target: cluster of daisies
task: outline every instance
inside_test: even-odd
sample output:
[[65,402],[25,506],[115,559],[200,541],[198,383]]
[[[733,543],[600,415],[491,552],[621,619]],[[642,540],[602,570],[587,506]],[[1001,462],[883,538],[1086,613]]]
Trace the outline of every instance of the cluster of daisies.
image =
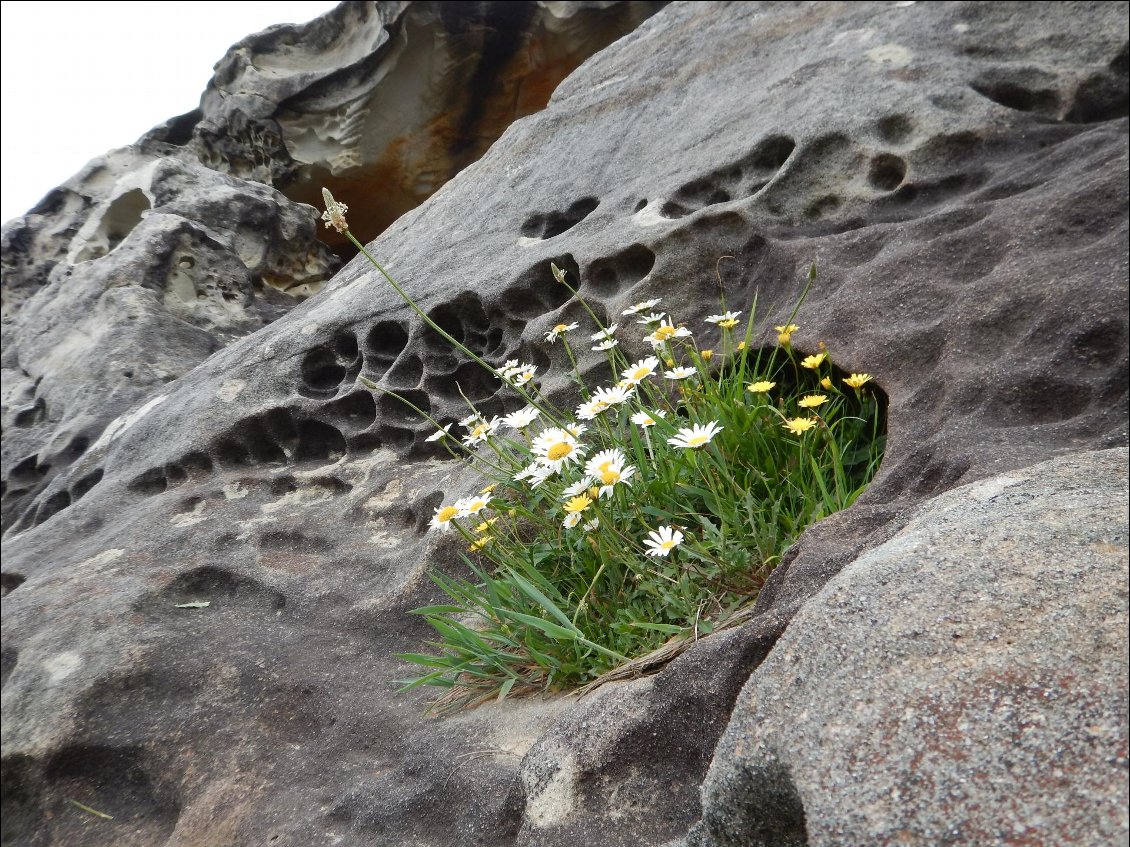
[[[543,410],[532,403],[510,414],[488,418],[475,412],[458,423],[463,430],[460,441],[467,448],[477,448],[498,435],[530,460],[511,479],[537,490],[553,479],[555,491],[559,485],[561,526],[591,532],[600,526],[600,502],[631,486],[640,471],[620,448],[601,449],[590,457],[593,446],[584,440],[590,425],[628,403],[635,407],[628,419],[643,430],[650,451],[651,439],[645,432],[667,416],[665,409],[649,409],[640,392],[646,381],[660,377],[678,384],[702,377],[698,367],[676,365],[671,342],[689,344],[694,334],[657,309],[660,299],[650,299],[634,304],[622,312],[622,319],[633,319],[647,330],[641,339],[650,343],[655,354],[618,368],[619,378],[616,384],[597,388],[574,410],[575,421],[539,423]],[[480,549],[492,540],[491,528],[497,517],[475,527],[476,536],[469,533],[470,523],[458,523],[465,519],[479,520],[481,511],[490,507],[488,492],[436,509],[430,525],[444,532],[456,526],[472,543],[472,549]],[[781,426],[798,438],[821,424],[820,407],[829,401],[829,394],[812,393],[798,398],[795,405],[804,413],[791,418],[781,413]],[[717,419],[676,429],[665,441],[672,449],[692,452],[706,447],[724,429]],[[684,541],[684,534],[673,526],[659,526],[642,543],[647,555],[666,556]],[[511,360],[495,370],[499,378],[525,393],[539,370],[532,364]],[[730,334],[741,322],[741,311],[725,311],[704,319],[721,330],[728,349],[743,350],[744,342],[734,344]],[[609,352],[619,344],[615,334],[620,327],[617,322],[589,336],[594,351]],[[578,329],[578,323],[559,323],[545,333],[545,342],[569,345],[568,334]],[[777,382],[761,379],[745,386],[761,403],[768,403]],[[829,364],[826,351],[802,358],[800,367],[818,372]],[[776,327],[779,345],[787,349],[799,327],[791,323]],[[872,378],[867,374],[852,374],[843,384],[857,391]],[[427,439],[454,438],[450,424]],[[832,376],[824,376],[819,383],[826,391],[833,391]],[[607,440],[609,429],[601,424],[594,440]],[[703,362],[712,359],[711,350],[695,350]]]
[[[605,414],[635,400],[640,407],[638,391],[644,382],[659,375],[676,383],[700,376],[696,367],[676,366],[670,358],[665,369],[657,355],[648,356],[619,369],[620,377],[616,384],[595,389],[574,411],[575,422],[542,427],[535,434],[532,430],[543,412],[532,404],[504,416],[486,417],[476,413],[458,422],[464,433],[458,438],[466,448],[477,448],[498,434],[524,446],[530,460],[512,478],[536,489],[553,479],[559,481],[563,528],[591,531],[599,527],[598,502],[613,496],[620,486],[630,487],[639,470],[620,448],[601,449],[589,458],[591,446],[583,440],[590,424]],[[658,352],[672,341],[693,338],[691,330],[674,324],[665,313],[657,310],[659,298],[636,303],[621,313],[649,330],[642,337]],[[466,534],[469,526],[458,522],[463,519],[477,519],[490,502],[485,494],[436,508],[430,526],[445,532],[455,526]],[[719,420],[679,428],[665,441],[676,450],[703,449],[723,430]],[[682,542],[685,534],[673,526],[659,526],[642,542],[647,555],[666,556]],[[536,376],[537,366],[512,359],[495,370],[499,378],[519,389],[528,385]],[[668,415],[665,409],[636,408],[628,419],[646,431]],[[615,323],[590,336],[593,350],[608,352],[620,344],[615,335],[620,326]],[[708,316],[706,321],[729,333],[740,323],[740,311]],[[579,323],[558,323],[544,335],[547,343],[563,342]],[[478,550],[491,540],[491,521],[478,525],[472,547]],[[431,441],[454,437],[450,424],[427,438]],[[709,350],[699,354],[709,361]]]

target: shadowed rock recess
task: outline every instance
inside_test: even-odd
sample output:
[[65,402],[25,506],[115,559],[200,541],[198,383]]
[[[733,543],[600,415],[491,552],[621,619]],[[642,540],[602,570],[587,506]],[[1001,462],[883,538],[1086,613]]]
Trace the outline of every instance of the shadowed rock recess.
[[[4,230],[3,845],[624,845],[1000,845],[1125,843],[1127,836],[1127,4],[672,3],[611,44],[652,9],[522,3],[522,39],[490,21],[506,4],[346,4],[315,23],[247,38],[224,57],[197,113],[171,121],[135,146],[105,156]],[[587,697],[506,700],[439,720],[424,717],[425,694],[395,695],[396,652],[419,649],[431,632],[407,610],[437,600],[428,569],[458,570],[455,547],[425,531],[436,504],[482,483],[428,449],[429,430],[387,397],[360,389],[358,375],[399,391],[443,421],[464,415],[459,389],[494,411],[507,402],[495,383],[453,356],[360,260],[341,267],[305,205],[323,180],[358,213],[354,225],[370,247],[438,323],[495,363],[515,356],[561,372],[563,351],[540,340],[554,323],[585,318],[549,276],[550,261],[567,268],[603,317],[651,295],[693,327],[717,307],[717,260],[731,308],[759,299],[758,344],[787,317],[811,261],[821,269],[793,345],[810,353],[824,340],[842,369],[869,372],[889,398],[887,454],[876,480],[852,507],[813,526],[785,556],[745,626],[705,638],[653,676],[603,686]],[[605,48],[557,85],[546,108],[491,134],[526,109],[525,80],[546,94],[565,73],[527,74],[524,63],[552,65],[549,38],[600,12],[624,18]],[[437,74],[465,87],[426,97],[411,90]],[[468,38],[499,62],[463,63]]]

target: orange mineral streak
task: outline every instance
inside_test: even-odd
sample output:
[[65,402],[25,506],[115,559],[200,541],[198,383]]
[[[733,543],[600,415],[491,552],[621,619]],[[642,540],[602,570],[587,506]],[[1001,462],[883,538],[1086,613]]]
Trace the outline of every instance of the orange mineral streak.
[[[543,109],[559,83],[575,69],[585,56],[553,54],[562,48],[536,35],[521,49],[516,50],[494,76],[487,96],[477,99],[472,91],[464,92],[465,100],[460,101],[450,92],[454,105],[423,125],[393,139],[373,160],[335,175],[323,167],[314,165],[303,166],[293,182],[278,187],[292,200],[322,209],[321,188],[325,187],[350,208],[348,217],[352,232],[363,244],[374,239],[405,213],[420,205],[465,167],[478,160],[513,121]],[[319,237],[335,251],[347,256],[356,251],[343,234],[319,226]],[[618,35],[609,32],[608,43]]]

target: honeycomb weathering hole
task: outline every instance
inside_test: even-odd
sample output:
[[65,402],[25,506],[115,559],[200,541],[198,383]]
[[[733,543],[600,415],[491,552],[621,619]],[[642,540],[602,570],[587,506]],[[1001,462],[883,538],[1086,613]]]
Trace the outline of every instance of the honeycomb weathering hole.
[[372,355],[386,364],[390,363],[407,347],[409,335],[406,328],[399,323],[391,321],[381,321],[374,325],[367,334],[366,346]]
[[344,457],[347,451],[347,447],[344,435],[336,428],[320,421],[309,420],[298,423],[298,444],[295,454],[296,461],[319,461],[332,462]]
[[[412,389],[398,392],[396,397],[389,394],[382,394],[377,401],[377,405],[382,424],[395,428],[400,427],[407,427],[414,428],[420,425],[421,419],[418,413],[403,401],[407,401],[427,413],[431,413],[431,402],[429,396],[426,392]],[[395,443],[396,436],[383,439],[390,443]]]
[[880,154],[872,159],[870,166],[868,178],[869,182],[874,188],[884,191],[893,191],[899,187],[906,175],[906,162],[900,157],[889,154]]
[[600,296],[614,296],[628,290],[650,273],[656,261],[656,254],[644,245],[636,244],[611,257],[594,261],[585,271],[585,283]]
[[0,596],[6,596],[10,593],[15,590],[27,580],[24,575],[14,572],[4,572],[0,577]]
[[326,417],[339,423],[347,425],[353,429],[362,429],[371,425],[376,420],[376,403],[371,394],[364,391],[358,391],[334,401],[323,408],[322,412]]
[[775,135],[768,137],[759,143],[750,156],[749,163],[754,168],[767,171],[774,171],[782,167],[792,154],[796,146],[796,142],[790,137],[782,135]]
[[521,234],[525,237],[531,238],[548,239],[563,234],[574,227],[590,215],[599,206],[599,200],[594,197],[584,197],[572,203],[567,209],[545,213],[536,213],[527,218],[521,228]]
[[315,393],[334,393],[346,377],[346,369],[329,350],[321,347],[311,351],[304,357],[301,367],[302,380],[306,388]]

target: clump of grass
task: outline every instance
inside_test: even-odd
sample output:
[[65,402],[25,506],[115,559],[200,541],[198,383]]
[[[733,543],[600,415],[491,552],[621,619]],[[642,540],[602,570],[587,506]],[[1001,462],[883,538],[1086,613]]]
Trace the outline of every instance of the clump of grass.
[[[418,609],[438,634],[429,651],[399,656],[424,670],[403,685],[447,688],[439,703],[452,706],[515,693],[589,685],[658,650],[651,663],[675,655],[682,643],[727,625],[748,609],[786,548],[812,523],[851,504],[876,472],[883,450],[882,411],[867,374],[838,375],[827,349],[803,356],[792,345],[800,328],[793,322],[815,277],[814,267],[789,319],[776,328],[778,345],[751,351],[753,318],[725,308],[693,331],[662,311],[659,298],[626,308],[616,325],[604,326],[557,267],[552,274],[586,310],[594,325],[560,324],[545,333],[545,343],[564,345],[581,401],[575,409],[555,408],[538,389],[537,367],[514,360],[492,367],[434,324],[347,230],[344,207],[327,194],[326,222],[344,232],[420,316],[453,345],[512,387],[522,407],[505,416],[486,417],[471,405],[457,432],[438,424],[434,439],[482,472],[487,484],[480,493],[439,506],[430,521],[434,531],[459,533],[467,548],[462,557],[471,578],[433,573],[449,602]],[[606,355],[614,378],[608,386],[588,386],[577,368],[579,345]],[[652,354],[630,362],[618,342],[634,332],[651,345]]]

